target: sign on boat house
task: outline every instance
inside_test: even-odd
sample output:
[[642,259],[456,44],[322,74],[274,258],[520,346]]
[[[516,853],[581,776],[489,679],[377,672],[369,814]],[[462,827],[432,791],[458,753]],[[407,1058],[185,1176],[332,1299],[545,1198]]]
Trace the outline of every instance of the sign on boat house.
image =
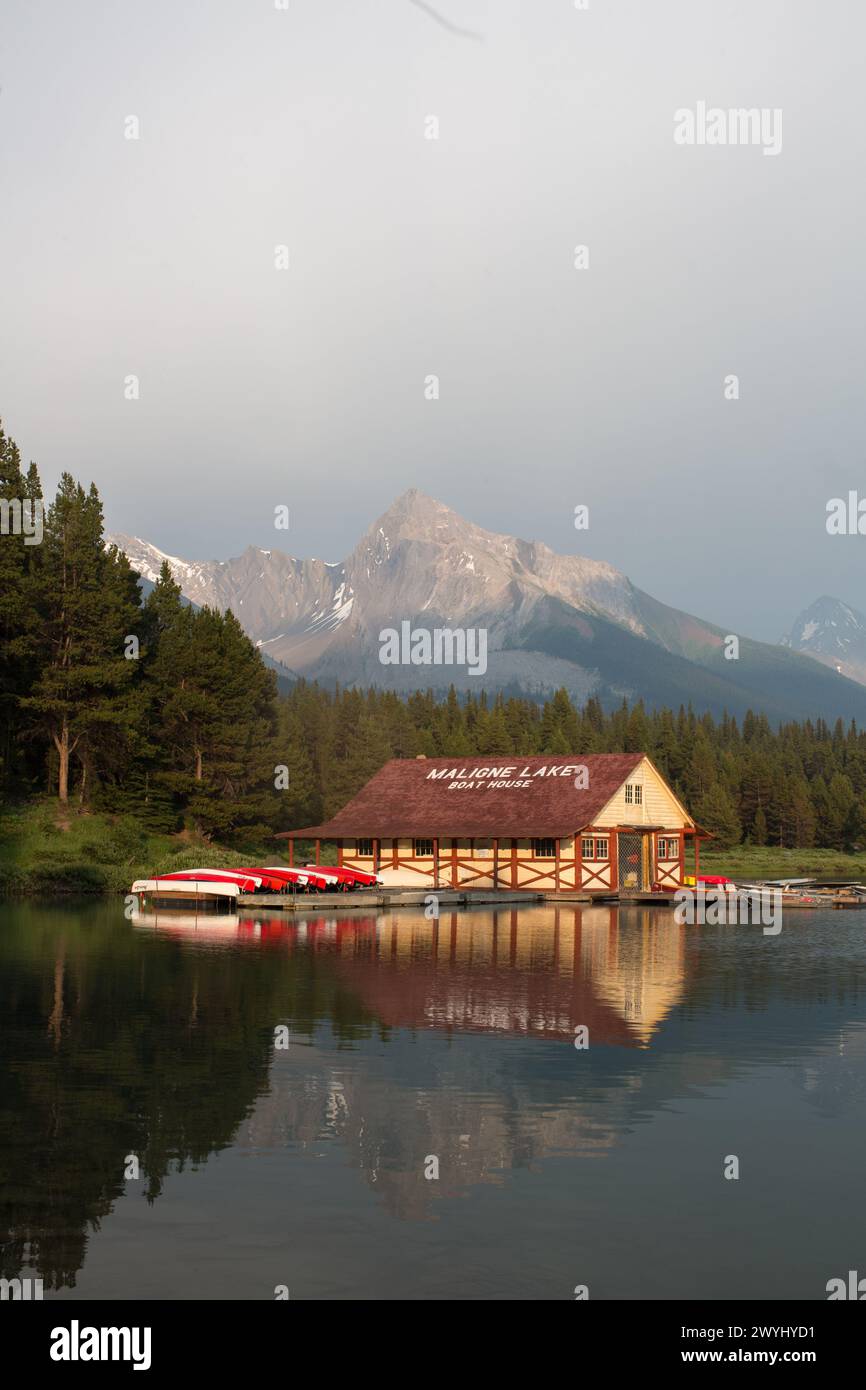
[[[295,840],[314,841],[317,863],[323,842],[336,842],[338,865],[378,871],[387,886],[523,889],[537,891],[578,891],[602,895],[679,888],[686,874],[699,870],[699,840],[705,836],[647,756],[635,753],[500,758],[495,761],[416,758],[389,761],[340,812],[327,822],[283,833],[293,863]],[[692,845],[693,869],[686,861],[687,845]]]

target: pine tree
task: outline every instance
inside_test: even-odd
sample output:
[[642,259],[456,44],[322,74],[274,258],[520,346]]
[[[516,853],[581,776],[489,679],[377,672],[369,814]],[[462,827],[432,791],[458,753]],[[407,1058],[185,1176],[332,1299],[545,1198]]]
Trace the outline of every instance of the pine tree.
[[638,701],[629,714],[625,730],[623,752],[646,752],[649,744],[649,729],[642,701]]
[[852,786],[848,778],[838,772],[829,783],[824,837],[828,845],[833,848],[842,849],[851,839],[856,838],[856,800]]
[[512,743],[502,703],[498,699],[488,718],[486,726],[480,736],[477,751],[481,755],[491,755],[495,757],[507,757],[513,750]]
[[59,800],[68,801],[72,757],[77,755],[82,771],[82,793],[89,773],[112,743],[115,749],[124,747],[139,712],[131,691],[137,672],[137,661],[125,658],[127,636],[135,635],[138,620],[137,585],[125,557],[104,549],[102,507],[94,486],[87,492],[65,473],[45,523],[45,535],[34,587],[38,639],[43,663],[30,695],[20,701],[52,743],[57,756]]
[[0,426],[0,595],[0,763],[0,789],[8,791],[16,781],[27,775],[25,752],[21,745],[22,725],[20,701],[30,688],[38,667],[37,622],[34,587],[40,552],[38,521],[42,504],[42,492],[35,466],[31,464],[26,476],[22,473],[19,450],[14,441],[6,436]]
[[331,758],[324,790],[325,815],[331,816],[351,799],[390,758],[390,750],[383,730],[369,715],[365,715],[338,740],[338,752]]
[[694,805],[693,814],[698,824],[707,829],[713,834],[715,844],[722,849],[731,848],[740,842],[742,830],[733,802],[722,783],[717,782],[706,791]]
[[242,828],[264,831],[277,815],[276,770],[281,761],[276,740],[275,678],[231,612],[220,614],[206,607],[199,611],[184,608],[177,611],[162,634],[149,676],[162,696],[160,702],[160,740],[167,753],[167,768],[159,775],[184,800],[196,829],[207,835],[230,835]]
[[288,701],[281,701],[278,710],[278,765],[287,768],[288,785],[279,796],[279,821],[281,830],[314,823],[323,812],[315,769],[309,753],[303,727],[295,710]]

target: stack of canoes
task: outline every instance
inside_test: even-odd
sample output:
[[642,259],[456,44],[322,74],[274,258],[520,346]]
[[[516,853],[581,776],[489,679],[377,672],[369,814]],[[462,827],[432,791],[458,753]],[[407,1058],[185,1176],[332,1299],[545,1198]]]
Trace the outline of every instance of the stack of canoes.
[[357,870],[330,866],[308,865],[298,869],[278,866],[258,866],[227,869],[188,869],[133,882],[131,892],[138,896],[142,905],[173,907],[210,907],[217,910],[228,910],[239,896],[246,894],[281,894],[347,892],[374,887],[380,882],[377,876]]

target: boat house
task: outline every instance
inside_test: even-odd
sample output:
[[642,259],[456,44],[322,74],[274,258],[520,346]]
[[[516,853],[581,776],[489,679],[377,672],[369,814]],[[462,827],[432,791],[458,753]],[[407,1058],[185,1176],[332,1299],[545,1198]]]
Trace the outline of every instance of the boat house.
[[[293,864],[295,841],[315,842],[316,862],[320,862],[321,842],[336,843],[339,865],[377,871],[386,886],[574,892],[609,897],[677,889],[687,873],[699,872],[699,840],[705,836],[647,756],[633,753],[498,758],[495,763],[481,759],[425,758],[389,761],[342,810],[328,822],[283,833]],[[686,863],[689,844],[693,866]]]

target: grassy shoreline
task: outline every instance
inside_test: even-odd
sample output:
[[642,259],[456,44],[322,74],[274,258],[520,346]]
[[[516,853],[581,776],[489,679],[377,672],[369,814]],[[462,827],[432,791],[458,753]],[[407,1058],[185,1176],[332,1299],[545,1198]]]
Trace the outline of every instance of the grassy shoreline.
[[[128,816],[111,816],[70,808],[63,814],[57,801],[42,800],[21,806],[5,807],[0,815],[0,896],[107,894],[127,892],[134,879],[191,867],[231,867],[251,863],[250,855],[209,843],[186,832],[175,835],[153,832]],[[269,863],[279,859],[271,847]]]
[[[152,832],[128,816],[110,816],[71,809],[62,814],[57,801],[44,799],[0,811],[0,897],[126,893],[134,879],[191,867],[232,867],[256,862],[281,863],[281,848],[275,844],[261,846],[257,852],[231,850],[185,833],[173,835]],[[723,874],[736,879],[799,877],[823,877],[866,881],[866,851],[851,853],[822,849],[795,849],[741,845],[728,850],[705,846],[700,855],[701,872]],[[323,846],[323,862],[337,858],[324,852],[333,848]]]
[[847,879],[866,882],[866,851],[848,852],[826,849],[738,845],[730,850],[702,847],[700,854],[700,871],[710,874],[723,874],[735,879],[778,879],[786,877],[809,877]]

